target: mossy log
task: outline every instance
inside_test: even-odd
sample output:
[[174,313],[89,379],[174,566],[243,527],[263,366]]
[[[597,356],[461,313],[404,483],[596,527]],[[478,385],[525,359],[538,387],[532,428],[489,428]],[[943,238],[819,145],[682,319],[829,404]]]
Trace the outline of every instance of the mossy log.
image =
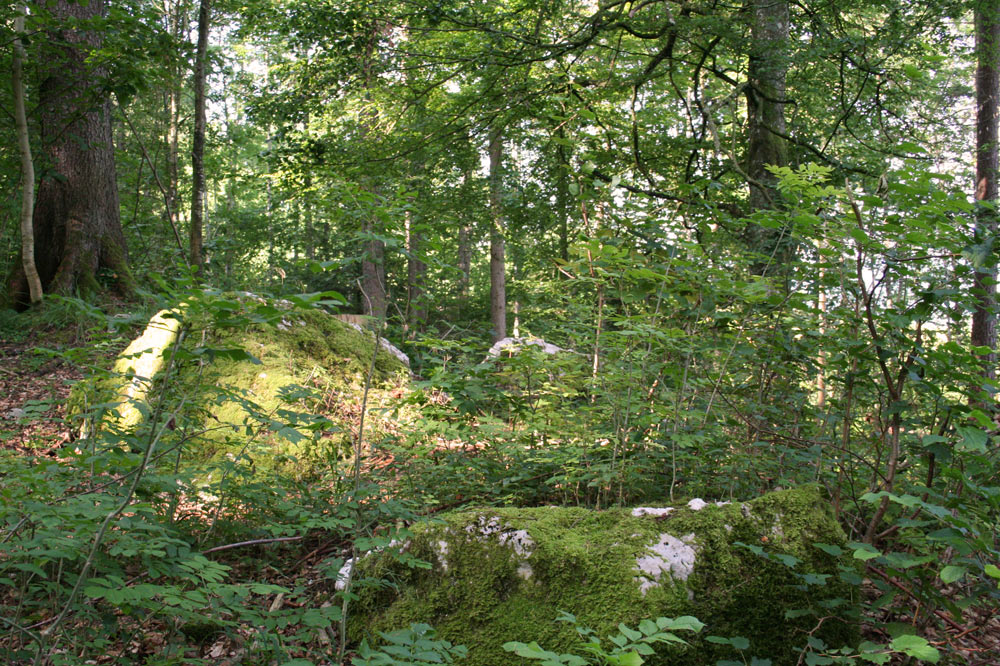
[[[836,617],[852,607],[851,587],[843,582],[829,547],[842,545],[845,538],[820,487],[808,486],[770,494],[746,503],[716,504],[694,500],[684,507],[594,511],[581,508],[486,509],[446,514],[442,523],[419,528],[403,547],[407,554],[432,563],[432,569],[407,568],[387,553],[362,559],[355,577],[388,579],[395,586],[370,588],[351,609],[351,638],[378,641],[377,632],[394,630],[418,621],[432,624],[443,639],[469,647],[469,666],[524,664],[523,660],[501,649],[506,641],[536,641],[547,650],[570,652],[581,645],[571,626],[553,621],[565,610],[603,636],[616,632],[619,622],[634,627],[644,618],[695,616],[707,625],[700,636],[692,636],[690,648],[671,648],[647,659],[648,664],[714,665],[718,659],[769,658],[775,665],[795,663],[809,633],[835,648],[857,642],[857,625]],[[733,648],[704,640],[708,636],[748,638],[750,646],[741,656]]]
[[[117,357],[110,375],[101,379],[82,382],[71,393],[68,411],[70,415],[85,414],[97,403],[112,403],[112,407],[104,412],[103,423],[120,432],[130,432],[143,421],[143,414],[140,405],[146,401],[155,377],[163,367],[170,349],[176,343],[182,324],[181,309],[165,309],[155,314],[141,335],[130,343],[126,349]],[[88,419],[81,429],[81,434],[86,437],[94,427]]]

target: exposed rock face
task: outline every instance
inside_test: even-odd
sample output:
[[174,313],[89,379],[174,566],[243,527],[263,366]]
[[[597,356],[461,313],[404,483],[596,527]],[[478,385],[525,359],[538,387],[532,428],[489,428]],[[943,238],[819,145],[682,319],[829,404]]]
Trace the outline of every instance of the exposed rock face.
[[[686,506],[594,511],[578,508],[488,509],[444,515],[445,524],[420,528],[401,549],[432,564],[430,570],[405,568],[386,553],[363,560],[354,576],[389,578],[399,587],[366,595],[353,609],[353,637],[358,639],[420,621],[434,625],[443,639],[470,647],[469,665],[494,666],[523,663],[500,647],[507,641],[537,641],[546,649],[564,653],[578,645],[573,629],[553,620],[564,610],[605,636],[621,622],[634,627],[644,618],[695,616],[707,624],[703,635],[747,637],[752,647],[744,655],[772,659],[775,665],[796,662],[795,648],[805,644],[805,633],[815,628],[818,618],[808,612],[788,620],[785,611],[815,609],[823,615],[836,614],[823,604],[850,606],[848,587],[839,579],[836,561],[813,544],[840,545],[845,538],[819,488],[810,486],[776,493],[742,504],[691,502]],[[714,665],[718,659],[739,659],[733,649],[695,638],[692,648],[663,653],[646,661],[653,664]],[[815,634],[836,648],[855,640],[856,629],[849,623],[830,620]],[[755,554],[761,548],[797,565],[791,569],[776,558]],[[823,585],[802,582],[806,573],[824,581]]]

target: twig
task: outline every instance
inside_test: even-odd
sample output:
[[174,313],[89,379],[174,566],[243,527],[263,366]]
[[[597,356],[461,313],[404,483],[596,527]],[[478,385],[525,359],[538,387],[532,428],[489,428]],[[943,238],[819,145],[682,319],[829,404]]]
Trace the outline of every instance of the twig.
[[[984,648],[990,648],[980,638],[968,632],[968,628],[952,619],[943,611],[934,609],[933,613],[938,617],[963,635],[969,635],[970,638]],[[921,601],[914,592],[906,586],[894,579],[887,573],[870,564],[866,568],[878,575],[886,581],[909,596],[913,599],[919,602]]]
[[246,546],[286,542],[290,542],[299,541],[305,537],[301,536],[267,538],[257,539],[234,543],[213,547],[202,551],[202,555]]

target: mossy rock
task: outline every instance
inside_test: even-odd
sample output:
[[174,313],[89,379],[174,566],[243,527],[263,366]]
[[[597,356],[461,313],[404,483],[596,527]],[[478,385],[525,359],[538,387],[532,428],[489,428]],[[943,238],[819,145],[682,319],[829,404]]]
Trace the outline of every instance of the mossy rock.
[[[186,405],[173,424],[177,434],[164,438],[161,447],[170,446],[177,435],[185,437],[183,461],[197,464],[241,460],[255,470],[272,471],[299,478],[311,477],[333,460],[347,456],[356,432],[360,403],[375,347],[374,334],[317,309],[296,308],[286,302],[272,303],[248,294],[221,297],[225,308],[180,307],[166,319],[174,336],[155,348],[141,337],[116,361],[112,375],[81,383],[70,400],[75,404],[92,404],[117,399],[121,404],[116,411],[129,417],[104,418],[103,424],[120,432],[143,427],[141,417],[153,411],[135,402],[165,400],[165,405]],[[366,441],[377,441],[399,426],[397,421],[379,413],[396,404],[410,379],[409,368],[381,344],[376,355],[366,421]],[[178,319],[188,329],[177,370],[166,379],[161,371],[164,355],[176,337]],[[267,313],[273,323],[247,323],[246,314]],[[162,330],[162,312],[147,330]],[[156,360],[137,369],[131,366],[148,359]],[[225,318],[209,315],[223,311]]]
[[[714,665],[718,659],[767,658],[776,665],[796,663],[801,648],[820,617],[853,614],[852,588],[840,580],[837,560],[815,544],[840,547],[846,541],[823,492],[815,485],[770,494],[749,502],[720,505],[692,501],[688,506],[647,511],[620,509],[597,511],[580,508],[483,509],[446,514],[442,523],[415,529],[415,536],[403,546],[407,554],[432,563],[431,569],[408,568],[388,553],[361,560],[357,577],[389,579],[395,585],[364,592],[352,607],[350,633],[353,639],[377,640],[377,634],[424,621],[437,629],[441,638],[469,647],[469,666],[495,666],[526,663],[501,648],[506,641],[537,642],[547,650],[579,653],[580,642],[572,627],[553,621],[565,610],[602,636],[616,634],[619,622],[634,628],[645,618],[695,616],[707,625],[699,636],[683,635],[692,645],[664,649],[647,659],[648,664]],[[849,621],[828,618],[813,635],[834,648],[857,643],[857,626]],[[704,640],[706,636],[745,637],[751,644],[741,657],[733,648]]]
[[[190,402],[199,408],[189,416],[202,431],[191,448],[201,460],[231,459],[240,454],[252,460],[254,467],[302,478],[314,476],[332,461],[348,455],[355,436],[362,397],[375,346],[374,333],[360,330],[322,311],[293,309],[275,325],[255,325],[237,330],[211,329],[205,346],[222,350],[240,348],[253,358],[229,358],[220,353],[204,367],[190,362],[181,369],[178,387],[191,395]],[[365,425],[365,441],[377,441],[391,434],[400,422],[382,413],[397,404],[410,379],[410,369],[381,345],[376,355]],[[309,427],[312,415],[321,415],[329,421],[318,429]]]

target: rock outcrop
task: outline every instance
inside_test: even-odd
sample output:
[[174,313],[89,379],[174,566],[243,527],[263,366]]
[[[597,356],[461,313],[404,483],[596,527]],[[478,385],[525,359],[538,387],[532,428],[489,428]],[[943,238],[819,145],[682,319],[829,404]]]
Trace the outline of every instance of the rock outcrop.
[[[819,487],[811,486],[775,493],[744,503],[708,503],[694,499],[685,506],[594,511],[580,508],[485,509],[448,514],[441,523],[416,529],[414,538],[398,547],[432,565],[430,569],[406,568],[386,552],[361,561],[355,576],[388,579],[395,586],[365,593],[354,609],[353,637],[358,639],[418,622],[431,623],[443,639],[470,647],[468,665],[480,666],[524,663],[501,647],[507,641],[536,641],[549,651],[568,652],[580,644],[572,628],[553,621],[565,610],[602,635],[615,632],[619,622],[634,627],[644,618],[695,616],[707,625],[701,636],[745,637],[751,645],[742,656],[772,659],[774,664],[794,664],[809,632],[821,625],[813,636],[837,648],[856,640],[854,625],[837,619],[819,620],[851,606],[850,589],[839,577],[838,562],[829,554],[846,539]],[[646,660],[653,664],[714,665],[718,659],[742,659],[733,648],[695,637],[691,647],[671,650]]]

